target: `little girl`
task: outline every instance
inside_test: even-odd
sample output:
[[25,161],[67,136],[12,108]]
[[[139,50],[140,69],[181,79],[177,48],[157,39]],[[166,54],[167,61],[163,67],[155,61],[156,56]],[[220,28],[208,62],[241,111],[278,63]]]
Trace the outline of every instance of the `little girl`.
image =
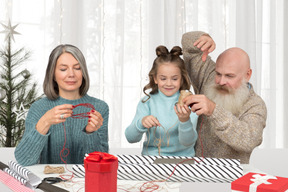
[[[182,49],[178,46],[176,46],[169,52],[165,46],[158,46],[156,49],[156,53],[157,57],[154,61],[153,66],[149,73],[149,83],[144,87],[143,92],[147,95],[138,104],[136,114],[130,126],[125,129],[125,135],[129,143],[139,142],[142,138],[142,136],[145,132],[147,140],[143,143],[142,155],[180,156],[195,156],[194,145],[197,139],[197,135],[196,128],[198,116],[194,113],[185,105],[181,106],[177,104],[180,93],[180,90],[189,90],[191,85],[189,77],[185,67],[184,61],[180,57],[182,54]],[[148,89],[152,89],[149,94],[145,93]]]

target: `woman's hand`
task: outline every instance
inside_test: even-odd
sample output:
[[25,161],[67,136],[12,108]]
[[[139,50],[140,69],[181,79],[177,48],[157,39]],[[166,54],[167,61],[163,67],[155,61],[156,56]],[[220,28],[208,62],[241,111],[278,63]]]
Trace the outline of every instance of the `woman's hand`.
[[62,105],[56,106],[45,113],[39,120],[36,125],[36,130],[41,134],[46,135],[49,130],[50,126],[54,124],[58,124],[66,121],[66,118],[71,117],[71,116],[73,112],[73,105],[69,104],[64,104]]
[[102,116],[99,112],[95,110],[90,110],[92,111],[88,112],[89,116],[88,123],[86,127],[86,133],[91,133],[98,130],[103,124],[103,120]]
[[177,104],[174,107],[174,109],[176,113],[176,114],[178,117],[180,122],[185,122],[189,120],[190,118],[191,111],[188,107],[187,105],[179,106],[181,105]]
[[151,115],[147,116],[145,116],[142,120],[142,125],[146,128],[148,129],[152,127],[156,127],[158,126],[160,127],[161,125],[156,117],[155,117]]

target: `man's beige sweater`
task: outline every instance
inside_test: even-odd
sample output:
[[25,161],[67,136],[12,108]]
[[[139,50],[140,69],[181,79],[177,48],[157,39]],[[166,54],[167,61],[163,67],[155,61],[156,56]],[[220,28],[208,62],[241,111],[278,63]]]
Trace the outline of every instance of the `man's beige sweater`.
[[[263,130],[266,125],[267,112],[265,103],[254,91],[251,84],[249,97],[244,104],[238,116],[234,115],[217,104],[211,116],[207,116],[201,115],[198,120],[198,124],[197,128],[198,132],[198,139],[195,148],[198,157],[202,156],[202,152],[204,157],[228,158],[235,159],[240,159],[242,164],[248,164],[253,149],[257,146],[261,144],[262,140]],[[200,32],[188,32],[183,35],[182,40],[183,54],[185,63],[192,81],[197,88],[199,94],[205,94],[205,88],[214,80],[215,72],[215,62],[208,56],[205,62],[202,61],[202,51],[193,45],[193,44],[199,37],[206,33]],[[201,140],[203,144],[203,151],[202,149]]]

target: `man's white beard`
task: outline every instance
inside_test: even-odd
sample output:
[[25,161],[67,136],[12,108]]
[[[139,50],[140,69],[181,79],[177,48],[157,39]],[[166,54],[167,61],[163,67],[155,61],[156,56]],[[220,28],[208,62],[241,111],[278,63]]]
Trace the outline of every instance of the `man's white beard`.
[[215,84],[215,82],[208,86],[205,93],[208,98],[213,101],[220,106],[229,111],[233,114],[237,116],[238,116],[244,104],[247,100],[249,96],[249,90],[247,87],[247,83],[243,81],[240,87],[235,90],[227,87]]

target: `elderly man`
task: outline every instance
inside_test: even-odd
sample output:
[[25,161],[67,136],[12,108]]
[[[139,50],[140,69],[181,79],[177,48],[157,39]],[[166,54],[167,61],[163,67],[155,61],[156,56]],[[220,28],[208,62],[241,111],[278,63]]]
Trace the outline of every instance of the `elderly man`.
[[223,52],[217,59],[216,64],[207,54],[215,49],[215,43],[209,35],[202,32],[190,32],[184,34],[182,38],[183,53],[185,62],[192,81],[196,89],[197,95],[191,95],[183,99],[184,104],[189,105],[192,111],[199,115],[198,125],[197,127],[199,138],[196,145],[196,156],[240,159],[241,163],[245,164],[249,163],[250,156],[254,148],[262,143],[262,138],[263,130],[266,125],[267,110],[264,101],[254,91],[252,86],[249,82],[252,72],[249,57],[246,52],[239,48],[231,48]]

